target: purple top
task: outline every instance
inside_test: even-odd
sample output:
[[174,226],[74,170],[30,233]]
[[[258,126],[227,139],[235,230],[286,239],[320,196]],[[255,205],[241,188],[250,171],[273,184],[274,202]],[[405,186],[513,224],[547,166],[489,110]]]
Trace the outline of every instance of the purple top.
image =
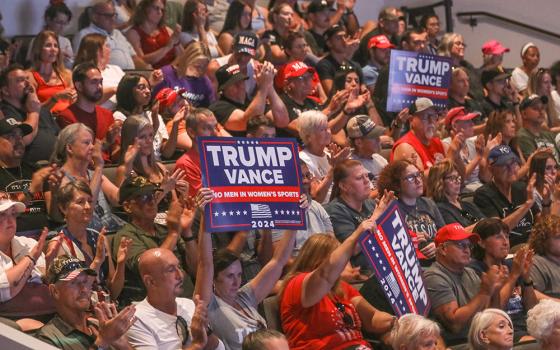
[[168,87],[174,89],[181,89],[183,88],[187,90],[184,95],[190,104],[194,107],[207,107],[216,100],[216,98],[210,79],[205,75],[202,77],[197,78],[193,77],[179,77],[176,72],[173,66],[167,65],[161,68],[163,74],[164,80],[154,88],[153,93],[154,97],[162,88]]

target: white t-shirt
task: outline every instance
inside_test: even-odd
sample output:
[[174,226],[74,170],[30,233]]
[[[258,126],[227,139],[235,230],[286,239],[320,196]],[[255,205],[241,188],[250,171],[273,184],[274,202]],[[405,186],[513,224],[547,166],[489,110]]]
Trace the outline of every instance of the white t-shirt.
[[[162,115],[158,115],[159,122],[159,126],[158,130],[154,132],[154,153],[157,160],[161,160],[161,149],[163,141],[170,139],[164,122],[161,116]],[[113,114],[114,119],[117,120],[125,121],[127,117],[123,113],[119,111],[115,111]],[[150,121],[150,123],[152,122],[151,111],[145,111],[142,115]]]
[[[177,329],[177,316],[165,313],[155,308],[145,299],[140,302],[136,303],[136,321],[127,332],[128,341],[134,349],[151,350],[173,350],[182,349],[181,341]],[[182,317],[187,323],[190,330],[191,321],[195,311],[195,305],[192,300],[185,298],[176,298],[177,308],[177,315]],[[225,349],[221,340],[216,349],[222,350]],[[190,345],[192,339],[189,335],[189,339],[186,345]]]
[[[125,74],[123,70],[119,66],[108,64],[102,72],[103,84],[104,87],[117,87],[120,81]],[[114,112],[117,104],[116,95],[114,95],[101,105],[101,106]]]
[[515,87],[518,92],[520,92],[526,89],[527,89],[529,77],[528,76],[520,67],[516,67],[512,72],[511,80],[510,81],[513,87]]
[[[320,157],[312,154],[306,149],[305,149],[299,153],[300,160],[306,163],[311,173],[315,178],[319,180],[324,178],[328,173],[331,167],[328,160],[327,153]],[[325,204],[329,202],[332,190],[332,183],[327,193],[325,200],[320,204]]]

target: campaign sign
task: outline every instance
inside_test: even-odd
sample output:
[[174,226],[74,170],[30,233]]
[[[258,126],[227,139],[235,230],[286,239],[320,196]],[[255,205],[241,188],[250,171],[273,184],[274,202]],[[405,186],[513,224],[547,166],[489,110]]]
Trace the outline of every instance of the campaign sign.
[[198,143],[200,155],[203,186],[211,188],[215,194],[215,199],[205,207],[206,229],[211,232],[218,232],[267,228],[272,229],[288,229],[299,230],[306,229],[305,213],[299,206],[301,183],[301,171],[299,166],[298,147],[295,139],[279,139],[200,137]]
[[420,97],[426,97],[432,100],[436,107],[444,108],[447,107],[448,97],[448,90],[450,82],[452,69],[451,60],[449,57],[438,56],[422,53],[395,50],[391,50],[387,105],[387,111],[392,112],[398,112],[408,107]]
[[397,202],[393,201],[389,207],[380,217],[377,221],[378,225],[376,232],[366,231],[360,238],[360,243],[363,251],[374,270],[376,277],[380,282],[384,292],[396,315],[400,316],[407,313],[413,313],[427,315],[430,308],[430,304],[423,280],[414,245],[408,233],[408,229],[404,220],[398,209]]

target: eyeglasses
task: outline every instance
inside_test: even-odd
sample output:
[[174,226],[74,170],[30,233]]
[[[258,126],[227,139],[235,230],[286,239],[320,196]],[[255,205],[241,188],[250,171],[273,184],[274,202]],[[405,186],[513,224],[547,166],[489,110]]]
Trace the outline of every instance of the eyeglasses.
[[182,317],[178,315],[177,316],[177,317],[175,325],[177,333],[180,339],[183,346],[186,345],[190,337],[190,332],[189,330],[187,321]]
[[449,180],[453,182],[460,183],[462,182],[462,177],[458,175],[449,175],[444,178],[445,180]]
[[412,174],[411,174],[404,177],[402,179],[409,183],[414,183],[417,181],[415,180],[422,181],[423,177],[423,175],[421,172],[417,172]]
[[113,19],[117,17],[117,13],[108,13],[96,12],[97,15],[110,19]]
[[474,247],[473,246],[472,242],[468,241],[447,241],[462,250],[466,250],[466,249],[470,250]]
[[149,193],[137,197],[134,199],[136,202],[144,204],[155,200],[155,194],[153,193]]
[[345,325],[345,326],[349,327],[353,327],[354,326],[354,322],[352,316],[346,312],[345,307],[345,305],[339,302],[336,302],[334,303],[338,311],[342,314],[342,318]]
[[468,46],[463,42],[454,42],[454,45],[459,46],[461,46],[465,48]]

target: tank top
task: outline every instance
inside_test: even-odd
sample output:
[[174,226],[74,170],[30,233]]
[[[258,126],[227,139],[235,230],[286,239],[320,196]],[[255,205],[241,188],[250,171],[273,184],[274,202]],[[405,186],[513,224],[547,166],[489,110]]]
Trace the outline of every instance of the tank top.
[[[47,84],[40,74],[36,71],[32,71],[32,75],[37,83],[37,89],[36,93],[40,102],[43,103],[48,100],[55,94],[66,89],[67,88],[61,76],[57,72],[57,77],[60,79],[61,83],[56,85]],[[51,113],[56,113],[68,108],[72,101],[66,99],[62,99],[57,101],[51,109]]]
[[265,28],[266,24],[266,20],[259,8],[259,6],[255,6],[254,11],[256,12],[256,16],[252,17],[251,27],[254,32],[256,32],[260,30]]
[[434,136],[430,141],[429,145],[426,145],[421,142],[412,131],[408,131],[405,135],[395,142],[390,157],[390,161],[393,162],[394,152],[398,145],[405,143],[411,145],[415,150],[417,152],[424,167],[424,169],[427,169],[443,159],[445,156],[444,148],[442,143],[440,139]]
[[[156,35],[152,36],[146,33],[142,28],[138,26],[134,26],[132,29],[136,31],[140,37],[141,47],[144,54],[149,54],[163,47],[168,43],[171,38],[165,26],[160,27]],[[164,57],[157,62],[151,65],[156,69],[169,64],[175,59],[175,50],[171,49],[166,53]]]

